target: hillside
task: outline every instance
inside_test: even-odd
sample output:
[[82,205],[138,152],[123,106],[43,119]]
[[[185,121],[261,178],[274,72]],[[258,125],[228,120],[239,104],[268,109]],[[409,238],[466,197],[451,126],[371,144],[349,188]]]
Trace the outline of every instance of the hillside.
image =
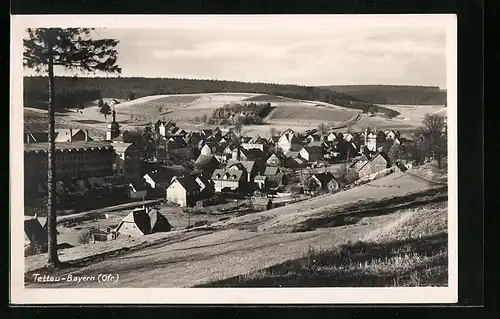
[[329,89],[335,92],[346,94],[353,97],[370,103],[379,104],[417,105],[445,105],[447,100],[447,94],[446,90],[442,90],[438,87],[428,86],[413,86],[379,85],[334,85],[332,86],[322,86],[319,88]]
[[[338,259],[334,256],[329,259],[318,260],[324,268],[329,282],[342,279],[334,274],[342,274],[342,266],[346,263],[345,271],[355,274],[359,266],[363,268],[358,276],[371,271],[376,280],[372,282],[366,278],[360,285],[385,286],[394,284],[393,278],[402,284],[411,286],[430,285],[446,285],[447,243],[447,198],[446,189],[434,185],[421,178],[402,173],[395,174],[346,191],[322,196],[262,212],[233,218],[223,221],[212,223],[210,228],[199,229],[194,233],[161,233],[144,236],[133,244],[131,239],[125,239],[66,249],[59,257],[70,267],[58,270],[37,268],[45,262],[45,256],[32,256],[25,259],[26,288],[40,288],[43,284],[33,282],[31,274],[48,272],[55,274],[92,275],[98,273],[120,273],[120,280],[115,283],[81,282],[78,287],[134,287],[189,287],[213,283],[217,286],[239,286],[253,283],[230,279],[249,274],[254,280],[256,271],[261,271],[264,276],[273,278],[262,285],[272,286],[284,283],[287,279],[287,262],[295,265],[304,255],[324,257],[325,252],[346,248],[354,251],[353,259]],[[304,284],[319,286],[322,282],[313,268],[300,269],[300,278],[315,280]],[[73,287],[72,283],[58,282],[49,287]],[[92,249],[103,255],[92,258],[87,254]],[[338,285],[353,285],[350,277],[344,277],[345,281]],[[359,251],[360,245],[367,248],[366,252]],[[122,252],[116,251],[121,244]],[[360,242],[358,246],[351,245]]]
[[[152,95],[185,94],[226,92],[238,92],[266,94],[294,99],[307,100],[325,102],[353,109],[361,110],[365,112],[369,110],[384,114],[390,117],[398,116],[398,113],[390,109],[365,102],[361,99],[342,93],[337,92],[331,89],[293,85],[286,85],[267,83],[253,83],[230,81],[189,79],[149,78],[98,77],[94,78],[56,77],[55,83],[59,108],[72,108],[83,107],[87,102],[95,100],[101,97],[112,97],[120,99],[135,99]],[[24,77],[24,106],[38,106],[47,100],[47,80],[43,77]]]

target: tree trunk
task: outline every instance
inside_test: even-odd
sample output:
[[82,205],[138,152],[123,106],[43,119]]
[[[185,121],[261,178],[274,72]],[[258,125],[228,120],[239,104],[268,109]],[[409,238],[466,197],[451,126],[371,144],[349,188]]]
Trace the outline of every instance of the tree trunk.
[[48,185],[47,223],[48,233],[48,264],[55,265],[59,263],[57,251],[56,211],[56,205],[55,160],[55,102],[54,79],[53,65],[52,46],[50,42],[48,45],[49,60],[48,67],[48,77],[49,81],[48,85],[49,97],[48,112],[49,130],[48,171],[47,179]]

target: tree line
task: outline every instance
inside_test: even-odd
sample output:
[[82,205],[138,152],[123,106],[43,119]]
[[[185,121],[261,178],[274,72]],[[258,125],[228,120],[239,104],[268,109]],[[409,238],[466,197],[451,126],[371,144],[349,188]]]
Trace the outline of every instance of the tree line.
[[[307,86],[266,83],[256,83],[229,81],[188,79],[156,78],[150,78],[100,77],[94,78],[80,77],[55,77],[55,85],[59,88],[58,92],[73,92],[80,91],[82,96],[92,95],[99,91],[101,95],[93,100],[103,97],[126,99],[133,99],[151,95],[168,94],[206,93],[229,92],[237,92],[256,93],[282,96],[294,99],[320,101],[359,110],[367,113],[369,109],[375,107],[378,113],[383,113],[387,116],[392,117],[397,116],[399,113],[390,109],[374,105],[356,97],[325,88]],[[40,76],[24,78],[24,85],[25,97],[31,97],[36,96],[40,97],[47,96],[48,91],[46,78]],[[69,104],[63,107],[77,107]]]
[[430,86],[408,86],[386,85],[348,85],[346,86],[328,86],[322,87],[338,92],[344,93],[362,100],[368,102],[379,104],[388,104],[417,105],[446,105],[447,95],[446,90],[442,90],[438,87]]

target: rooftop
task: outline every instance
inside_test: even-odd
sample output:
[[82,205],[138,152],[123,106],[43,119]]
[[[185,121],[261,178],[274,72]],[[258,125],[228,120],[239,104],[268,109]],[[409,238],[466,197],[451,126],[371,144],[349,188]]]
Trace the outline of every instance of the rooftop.
[[[56,142],[55,145],[56,150],[77,150],[98,149],[112,149],[112,145],[108,142],[94,141],[74,141],[70,142]],[[49,142],[42,142],[40,143],[30,143],[24,145],[24,152],[36,152],[40,151],[44,152],[49,150]]]

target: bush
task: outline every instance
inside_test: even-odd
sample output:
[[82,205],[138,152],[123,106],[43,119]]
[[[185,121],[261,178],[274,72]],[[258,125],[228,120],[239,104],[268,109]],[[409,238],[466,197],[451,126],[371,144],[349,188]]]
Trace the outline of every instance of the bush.
[[91,236],[90,232],[86,231],[85,231],[81,233],[80,234],[78,238],[78,242],[81,244],[86,245],[86,244],[90,243],[91,237]]

